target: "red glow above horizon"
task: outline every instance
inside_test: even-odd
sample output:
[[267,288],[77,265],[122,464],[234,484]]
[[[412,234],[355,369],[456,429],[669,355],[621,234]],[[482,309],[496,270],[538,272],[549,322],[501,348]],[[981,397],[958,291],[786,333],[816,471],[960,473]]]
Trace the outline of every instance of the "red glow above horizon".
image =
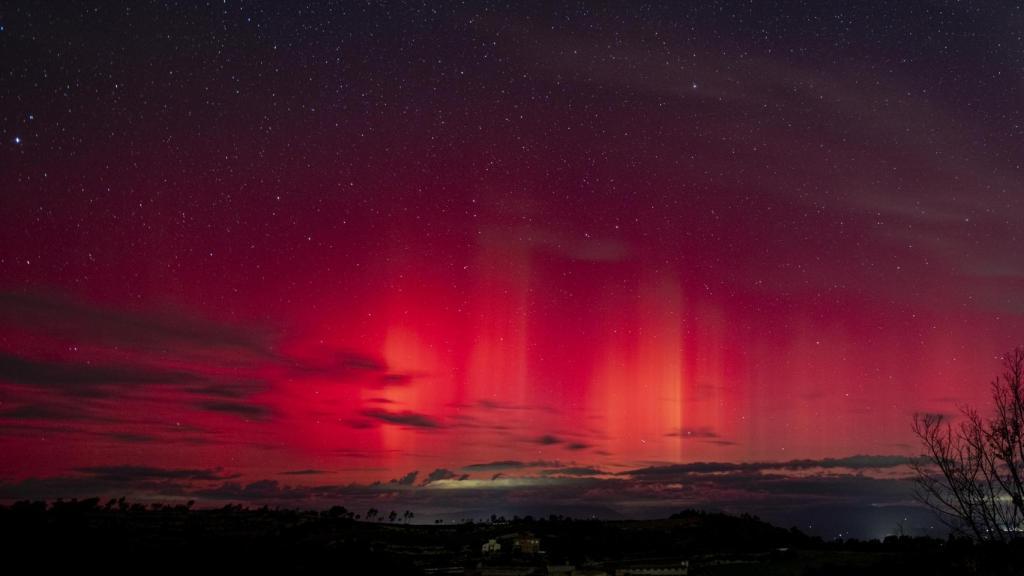
[[[6,421],[28,427],[0,439],[3,449],[19,463],[13,478],[54,475],[76,468],[130,463],[158,467],[221,467],[252,479],[312,467],[347,481],[387,480],[411,470],[452,469],[496,460],[547,461],[593,466],[608,472],[658,462],[765,461],[850,455],[915,453],[908,422],[913,411],[944,410],[951,398],[973,402],[985,398],[979,375],[988,372],[1001,343],[983,312],[967,310],[956,317],[956,332],[949,328],[950,316],[908,303],[843,302],[841,308],[807,294],[783,295],[726,285],[718,295],[702,282],[686,281],[683,267],[655,265],[636,254],[636,238],[574,239],[583,255],[603,242],[631,247],[612,258],[592,259],[536,242],[543,230],[481,229],[475,249],[437,268],[432,255],[449,251],[444,244],[409,242],[401,256],[370,255],[346,268],[366,270],[359,290],[324,293],[320,284],[344,287],[342,269],[329,278],[300,264],[281,265],[271,277],[290,277],[295,287],[285,302],[272,290],[256,290],[235,300],[229,314],[204,307],[201,295],[240,262],[193,271],[193,296],[180,292],[175,307],[192,315],[182,322],[270,333],[266,357],[246,351],[189,348],[176,341],[139,344],[103,337],[104,328],[51,319],[35,325],[18,300],[5,302],[4,354],[23,358],[102,366],[143,366],[200,375],[208,384],[119,384],[95,398],[58,385],[51,392],[29,380],[4,384],[5,406],[16,416]],[[89,415],[19,414],[22,408],[69,405],[69,398]],[[95,312],[98,321],[121,310],[76,295],[75,306]],[[240,392],[222,382],[260,383]],[[159,306],[124,311],[144,316]],[[37,279],[25,280],[26,286],[55,284]],[[114,302],[115,287],[101,287]]]

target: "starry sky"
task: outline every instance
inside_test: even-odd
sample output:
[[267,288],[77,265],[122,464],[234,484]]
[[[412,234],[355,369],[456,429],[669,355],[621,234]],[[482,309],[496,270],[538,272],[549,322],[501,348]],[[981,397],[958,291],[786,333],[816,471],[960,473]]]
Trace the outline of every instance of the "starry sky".
[[1012,2],[721,2],[565,3],[223,2],[8,3],[0,15],[0,499],[111,495],[144,500],[406,507],[425,518],[547,511],[608,517],[659,517],[687,506],[755,513],[820,534],[883,535],[916,513],[905,467],[920,451],[910,428],[913,413],[953,413],[959,401],[983,406],[1000,354],[1022,342],[1024,264],[1018,244],[1024,140],[1024,7]]

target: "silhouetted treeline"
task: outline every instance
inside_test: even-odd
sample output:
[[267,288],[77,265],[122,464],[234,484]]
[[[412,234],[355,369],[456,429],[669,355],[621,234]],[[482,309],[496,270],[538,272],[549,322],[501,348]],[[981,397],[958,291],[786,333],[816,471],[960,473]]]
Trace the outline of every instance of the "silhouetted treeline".
[[[691,574],[873,574],[1019,574],[1022,543],[979,546],[968,541],[901,536],[869,541],[824,541],[795,530],[776,527],[751,517],[686,510],[663,520],[637,521],[576,520],[560,516],[513,518],[491,517],[491,522],[408,524],[416,515],[410,511],[356,513],[339,505],[322,511],[229,505],[208,509],[196,508],[193,502],[175,505],[130,503],[123,498],[104,502],[94,499],[52,502],[22,502],[0,507],[0,535],[8,562],[24,562],[42,571],[64,568],[121,571],[192,569],[329,570],[336,573],[426,574],[486,574],[488,569],[511,565],[545,575],[549,566],[589,567],[593,574],[629,565],[689,561]],[[484,553],[480,546],[492,539],[503,544],[500,551]],[[517,546],[522,537],[538,541],[536,552]]]

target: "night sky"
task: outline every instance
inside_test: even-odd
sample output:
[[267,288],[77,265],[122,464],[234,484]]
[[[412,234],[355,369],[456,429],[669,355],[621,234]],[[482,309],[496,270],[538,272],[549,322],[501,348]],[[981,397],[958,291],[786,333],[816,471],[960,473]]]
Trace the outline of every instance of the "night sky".
[[1018,242],[1024,215],[1024,7],[1014,2],[783,2],[549,3],[225,2],[10,2],[0,13],[0,499],[104,495],[155,500],[414,510],[423,520],[519,513],[662,517],[685,506],[753,513],[823,535],[886,535],[905,517],[917,518],[905,464],[921,451],[910,429],[915,412],[953,413],[959,401],[983,406],[1000,354],[1021,343],[1024,326],[1024,257]]

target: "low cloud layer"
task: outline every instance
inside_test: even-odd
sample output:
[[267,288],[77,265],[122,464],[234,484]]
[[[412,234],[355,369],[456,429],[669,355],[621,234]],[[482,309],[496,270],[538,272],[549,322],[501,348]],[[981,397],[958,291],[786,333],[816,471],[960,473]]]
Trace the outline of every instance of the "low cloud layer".
[[[839,458],[749,463],[712,462],[640,468],[613,474],[595,467],[546,461],[499,461],[462,466],[462,474],[442,467],[422,476],[417,470],[386,482],[333,484],[315,481],[332,477],[331,473],[318,470],[298,470],[283,473],[293,479],[310,478],[311,484],[283,483],[275,479],[243,480],[240,476],[221,469],[169,469],[134,466],[82,467],[67,475],[0,484],[0,498],[10,499],[133,495],[137,497],[175,499],[194,498],[207,505],[234,502],[256,505],[275,504],[299,507],[324,507],[339,503],[356,510],[386,501],[391,507],[416,510],[419,517],[467,517],[475,513],[596,515],[607,518],[628,517],[662,517],[677,509],[694,508],[756,513],[776,522],[797,524],[813,534],[833,525],[849,533],[872,537],[895,526],[857,524],[871,517],[908,514],[924,529],[928,514],[916,504],[907,466],[914,459],[885,455],[862,455]],[[846,510],[850,521],[829,517],[829,510]]]

